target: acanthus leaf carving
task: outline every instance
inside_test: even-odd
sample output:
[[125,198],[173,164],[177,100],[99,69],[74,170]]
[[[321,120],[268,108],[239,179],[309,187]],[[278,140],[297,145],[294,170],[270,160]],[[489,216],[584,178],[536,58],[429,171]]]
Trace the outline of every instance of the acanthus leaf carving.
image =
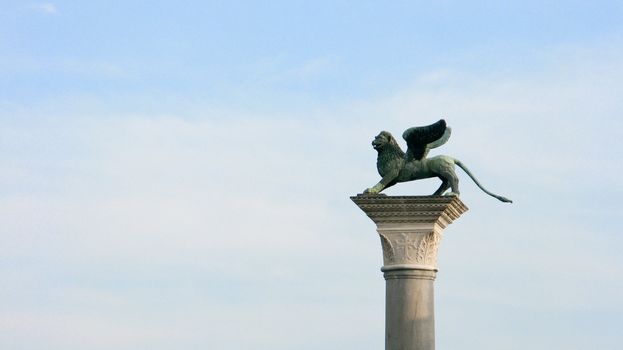
[[417,231],[413,232],[399,232],[383,233],[379,232],[383,251],[384,265],[407,264],[422,265],[436,267],[437,261],[437,250],[441,236],[438,232],[432,231]]
[[384,235],[379,233],[380,237],[382,246],[384,261],[384,263],[388,263],[386,262],[391,261],[394,259],[394,253],[392,244],[390,240]]

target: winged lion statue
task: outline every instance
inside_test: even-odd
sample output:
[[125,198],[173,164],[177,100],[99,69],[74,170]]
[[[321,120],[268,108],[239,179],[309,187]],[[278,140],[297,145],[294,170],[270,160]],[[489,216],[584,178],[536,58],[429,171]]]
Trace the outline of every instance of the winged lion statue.
[[[484,188],[463,163],[457,159],[444,155],[427,158],[427,154],[431,149],[439,147],[447,142],[451,133],[451,128],[447,126],[445,120],[442,119],[428,126],[408,128],[402,135],[408,146],[407,153],[403,152],[392,134],[386,131],[381,131],[372,142],[373,148],[378,152],[377,161],[377,169],[382,178],[377,184],[370,188],[364,190],[364,194],[376,194],[397,183],[433,177],[438,177],[442,182],[440,186],[432,195],[459,195],[458,178],[455,172],[455,165],[459,166],[476,184],[479,188],[489,195],[503,202],[513,203],[510,199],[493,193]],[[451,191],[446,193],[447,189]]]

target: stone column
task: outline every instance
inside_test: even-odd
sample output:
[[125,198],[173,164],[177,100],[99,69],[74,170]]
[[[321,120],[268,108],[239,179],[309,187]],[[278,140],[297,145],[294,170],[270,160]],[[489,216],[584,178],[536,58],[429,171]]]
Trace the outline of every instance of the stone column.
[[386,313],[385,350],[435,350],[434,322],[434,282],[437,270],[437,252],[443,229],[468,209],[457,197],[445,196],[407,196],[360,195],[350,198],[375,222],[381,241],[384,264],[382,268],[386,282]]

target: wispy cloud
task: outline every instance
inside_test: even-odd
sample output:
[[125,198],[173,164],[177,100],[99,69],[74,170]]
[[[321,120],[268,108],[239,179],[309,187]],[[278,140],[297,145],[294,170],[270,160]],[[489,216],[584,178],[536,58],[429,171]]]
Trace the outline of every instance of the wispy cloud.
[[259,61],[241,68],[241,69],[255,81],[267,84],[279,84],[302,83],[319,80],[332,74],[339,67],[339,58],[331,56],[320,56],[301,61],[293,62],[284,57],[273,57],[269,59]]
[[59,11],[57,7],[52,3],[46,2],[42,2],[44,3],[36,3],[31,6],[32,9],[38,12],[50,15],[54,15],[59,14]]
[[69,58],[54,59],[46,57],[30,58],[0,58],[0,74],[10,75],[33,74],[39,74],[43,72],[59,74],[75,78],[85,78],[83,77],[106,79],[118,79],[131,77],[134,73],[132,69],[114,62],[102,60],[80,60]]

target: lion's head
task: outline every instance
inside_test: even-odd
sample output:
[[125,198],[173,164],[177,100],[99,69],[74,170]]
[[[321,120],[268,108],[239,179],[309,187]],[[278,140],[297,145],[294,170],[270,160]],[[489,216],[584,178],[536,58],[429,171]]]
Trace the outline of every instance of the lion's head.
[[374,139],[372,142],[372,145],[375,150],[380,151],[387,147],[388,145],[393,147],[391,148],[398,148],[399,150],[399,146],[392,134],[386,131],[381,131]]

